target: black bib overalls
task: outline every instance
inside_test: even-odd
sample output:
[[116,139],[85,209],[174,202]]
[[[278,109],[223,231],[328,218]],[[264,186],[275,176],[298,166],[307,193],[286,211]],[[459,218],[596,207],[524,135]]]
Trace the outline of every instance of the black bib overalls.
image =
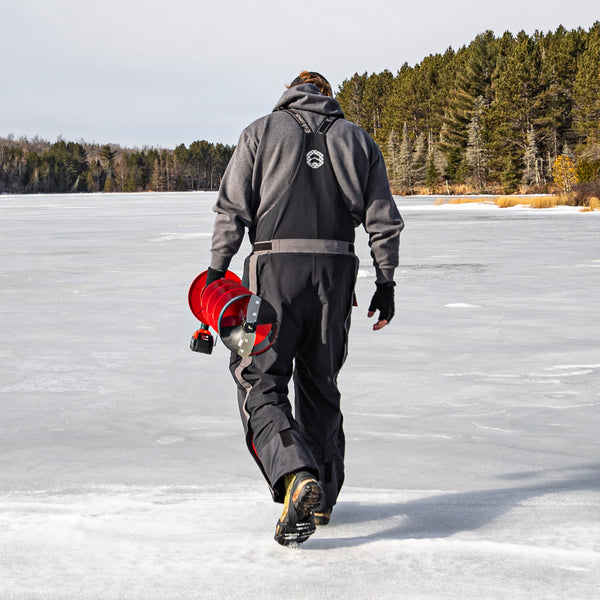
[[[282,476],[300,470],[308,470],[318,475],[325,492],[322,508],[331,508],[335,503],[344,478],[344,439],[337,376],[345,360],[351,307],[358,263],[353,250],[354,226],[330,162],[325,135],[336,119],[327,116],[314,133],[299,113],[289,110],[289,114],[303,130],[303,145],[295,171],[286,190],[272,208],[256,222],[249,234],[255,250],[246,262],[245,283],[276,309],[280,325],[278,337],[270,349],[249,359],[232,356],[231,370],[238,384],[240,409],[249,448],[269,483],[275,500],[283,502]],[[294,414],[288,396],[288,383],[294,377]]]

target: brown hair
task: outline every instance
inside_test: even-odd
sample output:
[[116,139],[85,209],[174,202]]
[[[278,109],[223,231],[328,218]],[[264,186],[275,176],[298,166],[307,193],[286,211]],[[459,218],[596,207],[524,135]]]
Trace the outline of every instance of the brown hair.
[[327,80],[322,75],[317,72],[302,71],[298,77],[296,77],[288,87],[288,89],[301,84],[308,83],[312,83],[324,94],[328,96],[333,97],[331,86]]

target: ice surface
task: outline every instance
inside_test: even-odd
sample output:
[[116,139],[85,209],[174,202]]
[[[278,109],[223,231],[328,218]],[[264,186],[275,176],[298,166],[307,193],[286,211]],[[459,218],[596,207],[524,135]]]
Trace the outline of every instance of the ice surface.
[[[347,440],[347,481],[331,522],[297,550],[279,547],[272,539],[278,511],[244,445],[225,348],[219,343],[211,357],[189,352],[188,341],[197,324],[187,306],[187,286],[208,265],[214,193],[0,197],[0,411],[0,600],[264,598],[597,598],[600,582],[600,318],[597,310],[600,214],[565,208],[539,210],[467,204],[434,206],[433,198],[397,199],[406,222],[397,277],[397,313],[389,327],[375,334],[365,312],[375,286],[365,234],[358,232],[357,250],[361,259],[348,362],[341,376]],[[231,268],[239,273],[248,247],[246,243]]]

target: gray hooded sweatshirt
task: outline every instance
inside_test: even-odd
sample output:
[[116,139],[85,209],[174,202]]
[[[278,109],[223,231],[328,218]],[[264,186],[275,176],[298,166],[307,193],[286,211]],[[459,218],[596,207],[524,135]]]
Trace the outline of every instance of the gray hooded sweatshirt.
[[378,283],[392,281],[398,262],[399,237],[403,222],[392,197],[381,151],[372,138],[361,128],[344,119],[340,105],[336,100],[323,94],[312,84],[301,84],[286,91],[270,114],[255,121],[244,130],[224,175],[215,207],[216,216],[212,241],[212,253],[211,268],[225,271],[242,243],[245,229],[251,229],[258,219],[272,208],[287,187],[301,158],[303,132],[294,119],[280,109],[291,108],[300,112],[314,132],[325,116],[334,115],[339,117],[330,128],[326,136],[332,167],[355,226],[362,224],[367,232]]

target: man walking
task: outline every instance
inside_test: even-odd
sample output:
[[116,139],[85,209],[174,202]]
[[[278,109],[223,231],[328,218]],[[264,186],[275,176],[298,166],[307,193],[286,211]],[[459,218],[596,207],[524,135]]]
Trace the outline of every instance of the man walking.
[[[398,263],[399,234],[404,224],[392,197],[380,149],[365,131],[345,119],[326,79],[318,73],[303,71],[285,91],[272,113],[254,122],[244,130],[224,176],[218,197],[207,285],[224,275],[247,230],[254,250],[245,263],[244,284],[275,307],[279,322],[279,335],[269,350],[245,359],[233,353],[230,367],[237,384],[239,404],[249,450],[267,480],[274,500],[285,504],[275,532],[275,540],[284,546],[304,542],[315,530],[315,524],[327,524],[344,480],[344,437],[337,376],[345,360],[358,261],[354,253],[354,228],[362,224],[367,232],[376,274],[376,290],[368,310],[369,317],[379,311],[374,331],[386,326],[394,315],[394,269]],[[294,378],[295,411],[288,400],[288,382]]]

